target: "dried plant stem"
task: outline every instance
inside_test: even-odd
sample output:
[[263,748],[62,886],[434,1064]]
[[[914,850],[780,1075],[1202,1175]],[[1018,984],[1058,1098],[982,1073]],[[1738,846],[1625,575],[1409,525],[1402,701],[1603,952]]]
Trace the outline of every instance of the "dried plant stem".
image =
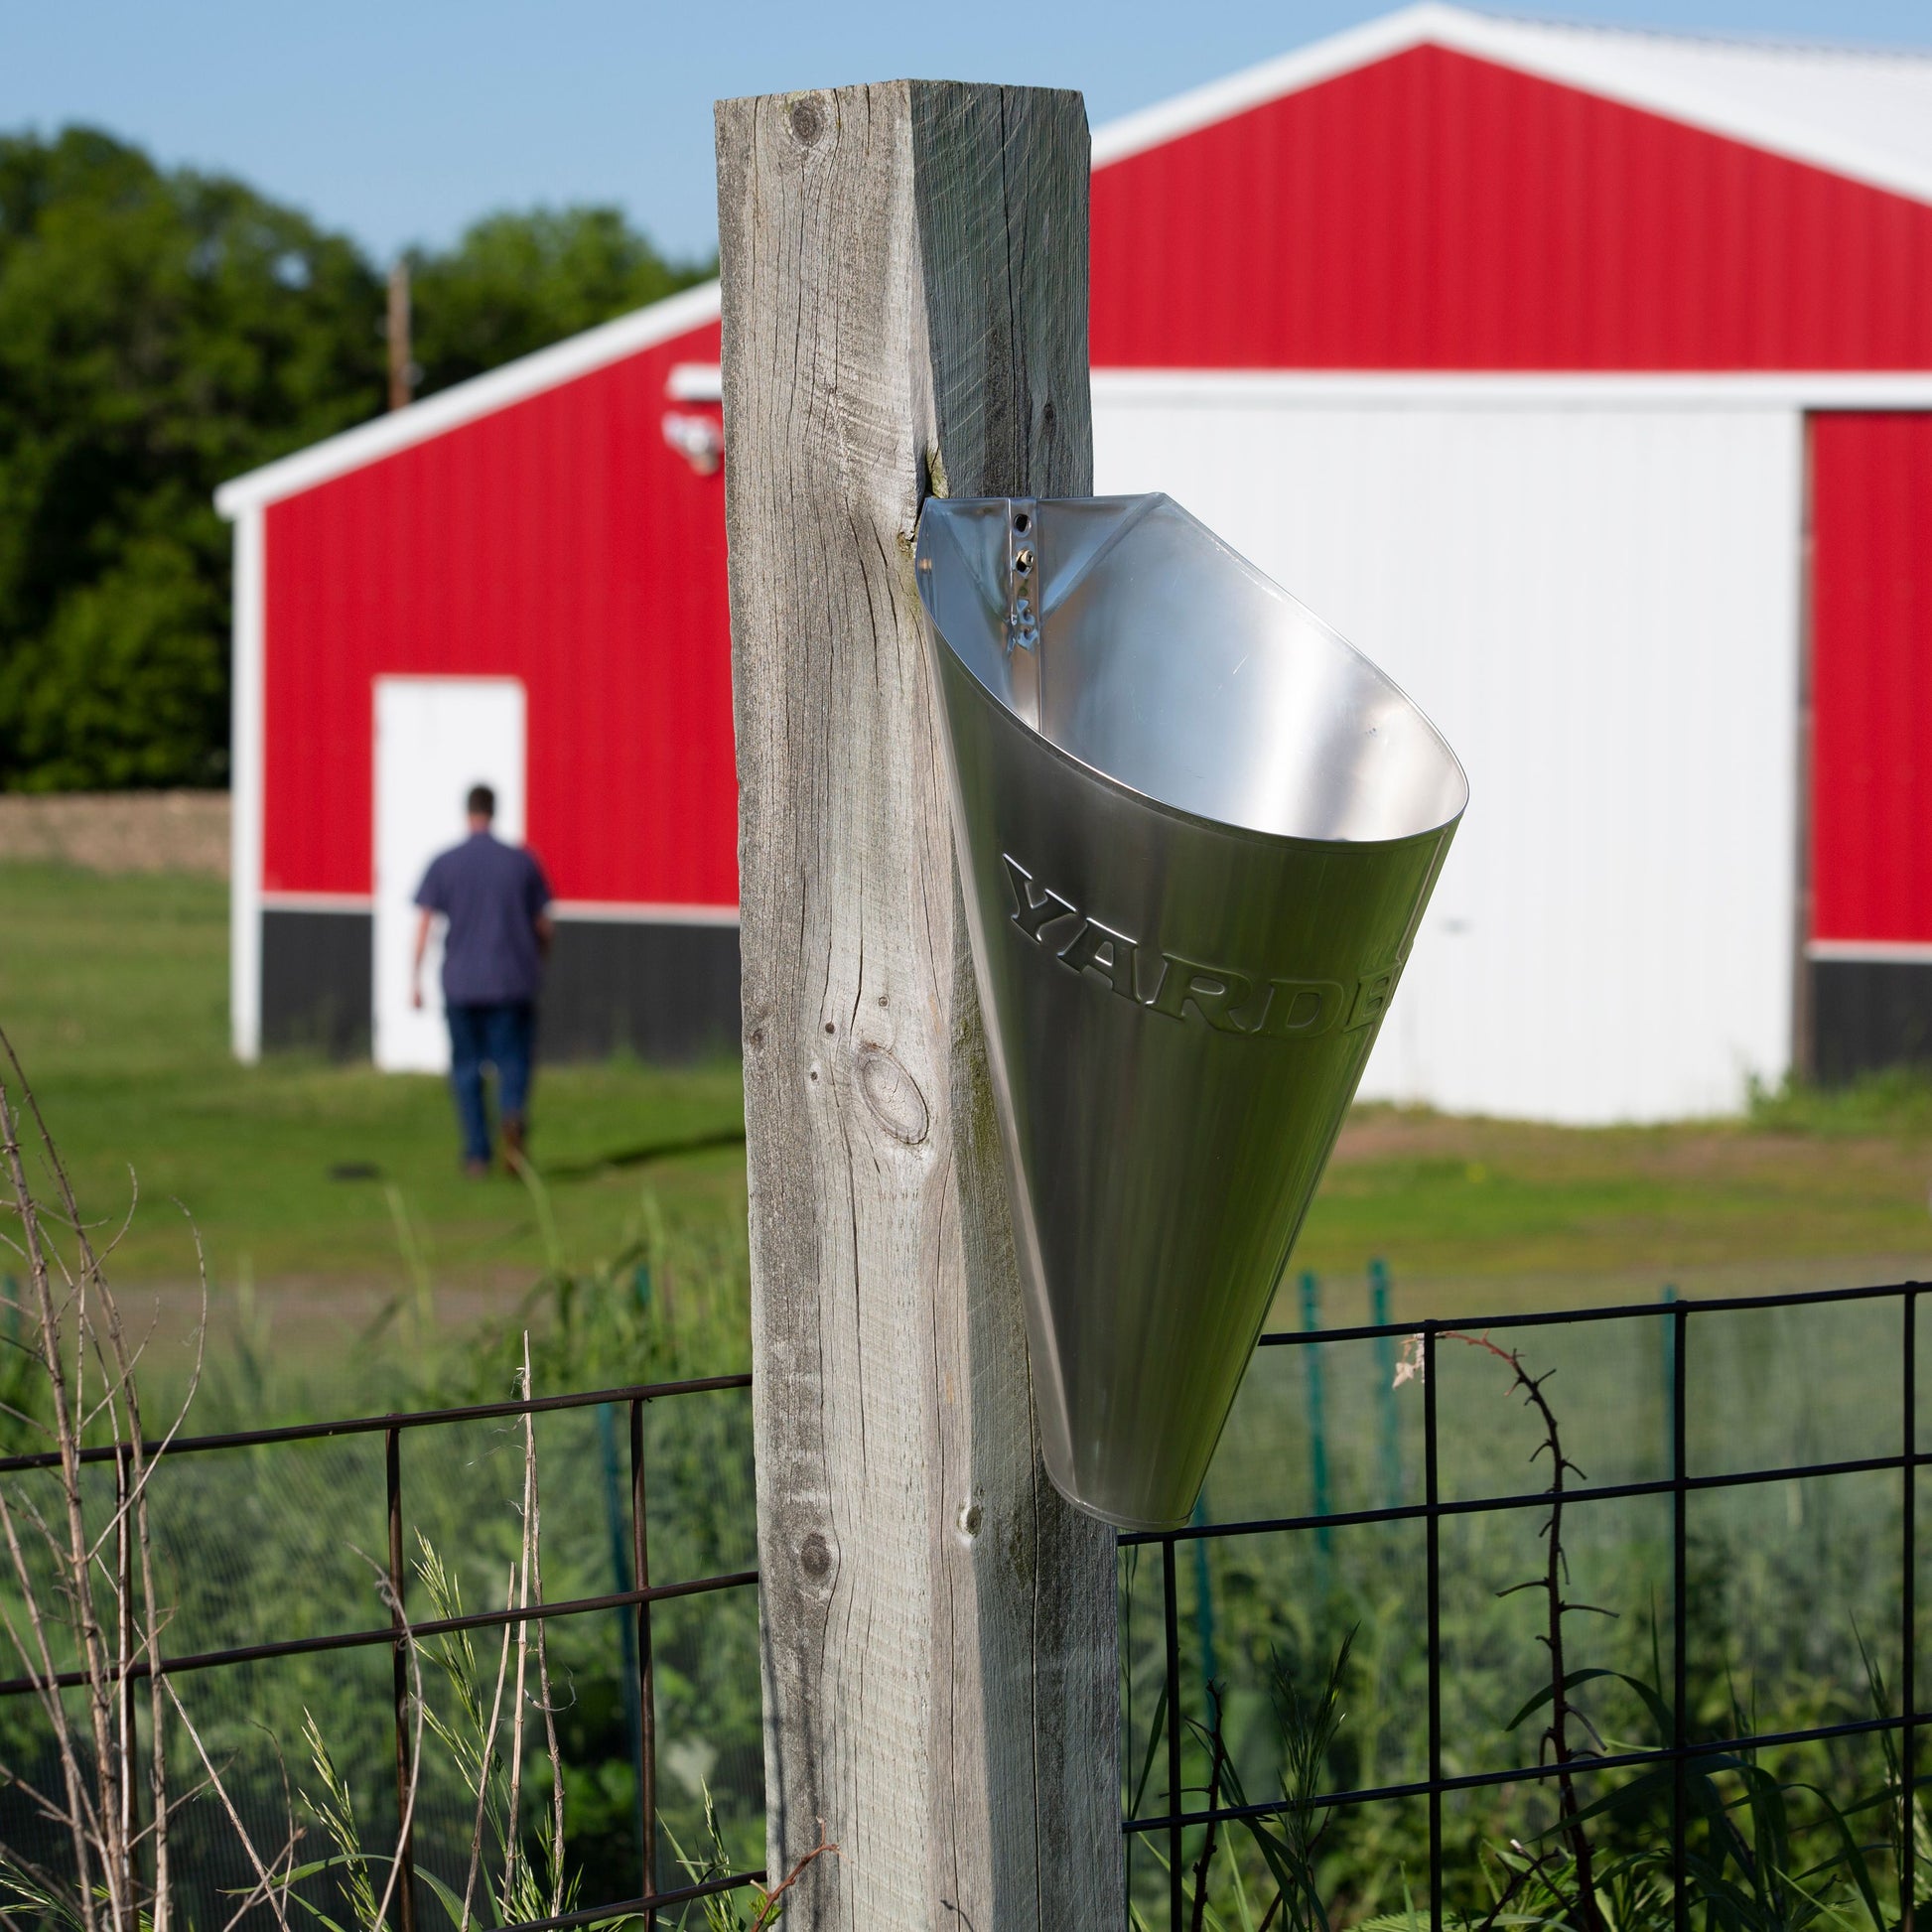
[[[256,1894],[265,1898],[282,1932],[289,1932],[285,1902],[287,1887],[272,1876],[267,1863],[262,1859],[225,1788],[202,1738],[171,1683],[164,1679],[165,1691],[184,1729],[192,1741],[207,1775],[208,1785],[217,1796],[256,1875]],[[294,1850],[292,1838],[287,1851]]]
[[[30,1288],[31,1340],[14,1343],[39,1364],[53,1416],[51,1434],[57,1450],[61,1508],[52,1524],[30,1498],[0,1489],[0,1530],[20,1599],[18,1615],[0,1605],[0,1623],[34,1686],[60,1758],[65,1810],[40,1791],[30,1793],[45,1813],[66,1823],[74,1851],[74,1877],[53,1889],[76,1932],[171,1931],[172,1903],[168,1738],[175,1696],[161,1669],[161,1611],[148,1507],[151,1473],[185,1424],[204,1366],[207,1309],[206,1259],[195,1237],[203,1305],[189,1389],[163,1440],[149,1448],[136,1373],[147,1342],[131,1343],[101,1265],[128,1231],[140,1194],[131,1186],[127,1216],[103,1247],[92,1240],[63,1159],[10,1040],[0,1031],[0,1155],[11,1199]],[[112,1510],[95,1534],[90,1523],[80,1455],[89,1433],[98,1423],[110,1430],[115,1452]],[[89,1735],[85,1747],[55,1685],[62,1665],[50,1629],[68,1630],[79,1653]],[[143,1829],[138,1795],[141,1751],[133,1677],[145,1665],[148,1678],[150,1823]],[[59,1201],[58,1210],[43,1205],[33,1191],[22,1136],[28,1118]],[[24,1522],[44,1545],[50,1572],[31,1563],[20,1530]],[[72,1267],[48,1234],[58,1227],[73,1243]],[[63,1606],[57,1613],[44,1599],[51,1584]],[[142,1857],[152,1858],[152,1875],[143,1883]],[[228,1803],[210,1764],[208,1782]]]
[[44,1617],[4,1489],[0,1489],[0,1531],[4,1532],[9,1558],[19,1585],[26,1618],[35,1643],[31,1653],[10,1613],[0,1606],[13,1645],[31,1679],[58,1745],[68,1806],[65,1817],[74,1849],[76,1883],[90,1884],[93,1838],[89,1831],[90,1809],[71,1733],[56,1683],[58,1669],[51,1652]]
[[[82,1508],[78,1432],[72,1412],[61,1317],[54,1303],[49,1256],[22,1155],[18,1113],[0,1083],[0,1141],[19,1211],[40,1338],[40,1353],[54,1405],[68,1542],[63,1558],[62,1584],[83,1651],[100,1804],[97,1812],[86,1803],[64,1708],[52,1685],[55,1673],[40,1607],[9,1517],[9,1548],[46,1668],[49,1708],[56,1714],[72,1817],[79,1913],[85,1932],[96,1932],[96,1890],[105,1888],[113,1925],[126,1924],[123,1879],[106,1839],[118,1809],[114,1757],[107,1716],[107,1669],[94,1599]],[[6,1042],[7,1056],[20,1073],[10,1042]],[[97,1877],[89,1853],[99,1852]]]
[[[459,1932],[470,1932],[470,1919],[481,1863],[490,1770],[501,1708],[511,1637],[510,1625],[506,1624],[503,1629],[498,1668],[488,1721],[480,1751],[476,1809],[471,1846],[471,1856],[463,1898]],[[517,1565],[511,1563],[505,1598],[506,1608],[515,1606]]]
[[[512,1718],[506,1855],[503,1887],[504,1916],[513,1917],[510,1907],[521,1853],[520,1814],[529,1623],[527,1614],[517,1622],[516,1644],[517,1658]],[[534,1457],[528,1446],[531,1439],[526,1416],[526,1448],[522,1498],[518,1607],[527,1612],[531,1601],[532,1541],[531,1528],[534,1515]],[[521,1377],[524,1400],[528,1399],[527,1365]]]
[[[154,1866],[152,1932],[169,1932],[172,1908],[166,1735],[167,1698],[159,1665],[163,1619],[157,1592],[148,1499],[152,1470],[184,1427],[205,1367],[208,1302],[206,1255],[199,1232],[191,1224],[201,1302],[195,1333],[196,1355],[187,1386],[163,1440],[151,1455],[147,1449],[133,1353],[129,1350],[116,1302],[102,1287],[98,1299],[114,1369],[114,1387],[126,1392],[126,1448],[121,1463],[125,1496],[121,1537],[127,1536],[129,1516],[140,1569],[140,1643],[129,1650],[129,1666],[141,1654],[148,1660],[151,1743],[149,1765]],[[134,1734],[132,1698],[121,1699],[129,1789],[138,1742]],[[125,1624],[132,1633],[132,1566],[124,1546],[119,1575]],[[63,1191],[72,1196],[56,1158]]]
[[[536,1641],[539,1687],[552,1779],[552,1818],[549,1916],[561,1915],[563,1907],[565,1847],[565,1789],[563,1767],[547,1661],[547,1619],[536,1619]],[[534,1604],[540,1608],[543,1600],[540,1494],[532,1413],[524,1411],[526,1522]],[[533,1388],[528,1331],[523,1334],[522,1382],[524,1401],[531,1400]]]
[[292,1820],[282,1848],[270,1865],[271,1882],[258,1885],[242,1896],[220,1932],[233,1932],[252,1909],[257,1900],[266,1894],[271,1898],[270,1908],[280,1920],[286,1909],[285,1903],[293,1880],[294,1857],[302,1832],[293,1822],[293,1808],[289,1789],[286,1763],[277,1744],[276,1755],[283,1791],[284,1813]]
[[399,1820],[396,1855],[390,1860],[389,1874],[377,1906],[372,1930],[386,1926],[388,1913],[404,1870],[404,1849],[409,1845],[420,1779],[423,1734],[425,1722],[419,1650],[400,1593],[386,1570],[373,1564],[377,1574],[379,1590],[397,1622],[409,1665],[414,1722],[409,1760],[410,1768]]

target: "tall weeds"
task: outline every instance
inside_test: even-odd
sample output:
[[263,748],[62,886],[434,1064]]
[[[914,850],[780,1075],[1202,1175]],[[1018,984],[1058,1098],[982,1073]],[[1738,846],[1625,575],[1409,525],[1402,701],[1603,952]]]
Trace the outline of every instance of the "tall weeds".
[[[134,1187],[120,1228],[98,1244],[9,1039],[0,1033],[0,1162],[4,1162],[5,1242],[25,1270],[25,1288],[8,1294],[5,1346],[13,1357],[6,1414],[24,1442],[38,1444],[50,1464],[0,1485],[0,1537],[7,1553],[0,1629],[43,1717],[59,1766],[50,1790],[14,1764],[0,1763],[0,1776],[67,1845],[65,1869],[0,1846],[0,1919],[11,1929],[27,1917],[87,1932],[173,1932],[173,1823],[189,1800],[209,1795],[231,1818],[256,1878],[228,1925],[261,1903],[280,1916],[277,1885],[293,1858],[293,1835],[266,1860],[249,1837],[180,1698],[157,1667],[169,1614],[158,1593],[150,1494],[153,1475],[184,1423],[199,1375],[207,1317],[206,1269],[195,1241],[204,1302],[189,1389],[158,1442],[150,1440],[139,1375],[144,1344],[131,1337],[104,1271],[139,1199]],[[169,1738],[178,1725],[195,1747],[204,1775],[185,1792],[171,1780]],[[51,1202],[34,1185],[33,1167],[52,1184]],[[84,1454],[95,1444],[112,1448],[106,1462]]]

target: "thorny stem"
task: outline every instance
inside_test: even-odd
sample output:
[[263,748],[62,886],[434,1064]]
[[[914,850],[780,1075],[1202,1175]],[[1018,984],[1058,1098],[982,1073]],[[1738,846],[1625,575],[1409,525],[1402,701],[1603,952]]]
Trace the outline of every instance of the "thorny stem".
[[1542,1389],[1554,1370],[1534,1378],[1527,1372],[1517,1351],[1505,1350],[1488,1338],[1446,1329],[1442,1335],[1484,1350],[1508,1365],[1526,1405],[1537,1411],[1545,1436],[1531,1459],[1547,1451],[1552,1465],[1550,1514],[1542,1532],[1548,1544],[1544,1576],[1512,1588],[1542,1588],[1547,1606],[1546,1644],[1551,1662],[1552,1715],[1540,1740],[1554,1753],[1562,1834],[1572,1854],[1576,1872],[1578,1917],[1584,1932],[1604,1932],[1593,1886],[1591,1846],[1583,1822],[1570,1767],[1573,1759],[1567,1731],[1572,1709],[1568,1700],[1563,1618],[1571,1607],[1563,1598],[1567,1567],[1562,1544],[1565,1475],[1585,1472],[1563,1454],[1558,1420]]
[[762,1932],[775,1921],[782,1908],[779,1900],[800,1881],[809,1866],[826,1854],[839,1855],[839,1845],[826,1839],[824,1821],[819,1819],[819,1841],[798,1859],[780,1884],[765,1895],[748,1932]]
[[1208,1874],[1216,1844],[1216,1819],[1211,1815],[1218,1809],[1223,1755],[1219,1700],[1214,1700],[1214,1722],[1210,1736],[1212,1763],[1206,1808],[1210,1815],[1205,1831],[1201,1853],[1195,1868],[1193,1901],[1190,1932],[1203,1932],[1206,1911]]
[[1561,1890],[1544,1870],[1542,1856],[1531,1857],[1513,1840],[1512,1847],[1527,1861],[1523,1865],[1513,1868],[1508,1882],[1496,1898],[1489,1912],[1478,1927],[1476,1932],[1492,1932],[1505,1908],[1528,1876],[1533,1870],[1554,1895],[1561,1897]]

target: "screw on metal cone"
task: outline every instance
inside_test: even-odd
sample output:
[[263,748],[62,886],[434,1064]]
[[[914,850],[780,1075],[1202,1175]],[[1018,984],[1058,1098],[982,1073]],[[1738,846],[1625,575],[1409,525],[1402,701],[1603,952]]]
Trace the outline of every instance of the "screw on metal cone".
[[1462,768],[1434,726],[1374,665],[1164,494],[1129,498],[929,500],[917,531],[916,570],[948,732],[956,836],[1012,1195],[1042,1448],[1049,1475],[1076,1505],[1125,1528],[1171,1528],[1187,1517],[1468,795]]

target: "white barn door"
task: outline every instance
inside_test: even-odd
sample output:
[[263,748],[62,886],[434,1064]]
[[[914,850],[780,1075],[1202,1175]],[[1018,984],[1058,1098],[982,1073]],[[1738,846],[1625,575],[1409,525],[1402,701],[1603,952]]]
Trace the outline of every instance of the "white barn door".
[[489,784],[496,794],[495,831],[508,842],[521,843],[524,833],[526,704],[522,683],[508,678],[380,677],[374,683],[374,881],[372,1016],[374,1060],[384,1070],[446,1072],[450,1063],[441,988],[441,937],[434,933],[422,976],[424,1006],[417,1010],[411,1003],[411,960],[418,914],[413,901],[430,860],[466,837],[466,795],[475,784]]

